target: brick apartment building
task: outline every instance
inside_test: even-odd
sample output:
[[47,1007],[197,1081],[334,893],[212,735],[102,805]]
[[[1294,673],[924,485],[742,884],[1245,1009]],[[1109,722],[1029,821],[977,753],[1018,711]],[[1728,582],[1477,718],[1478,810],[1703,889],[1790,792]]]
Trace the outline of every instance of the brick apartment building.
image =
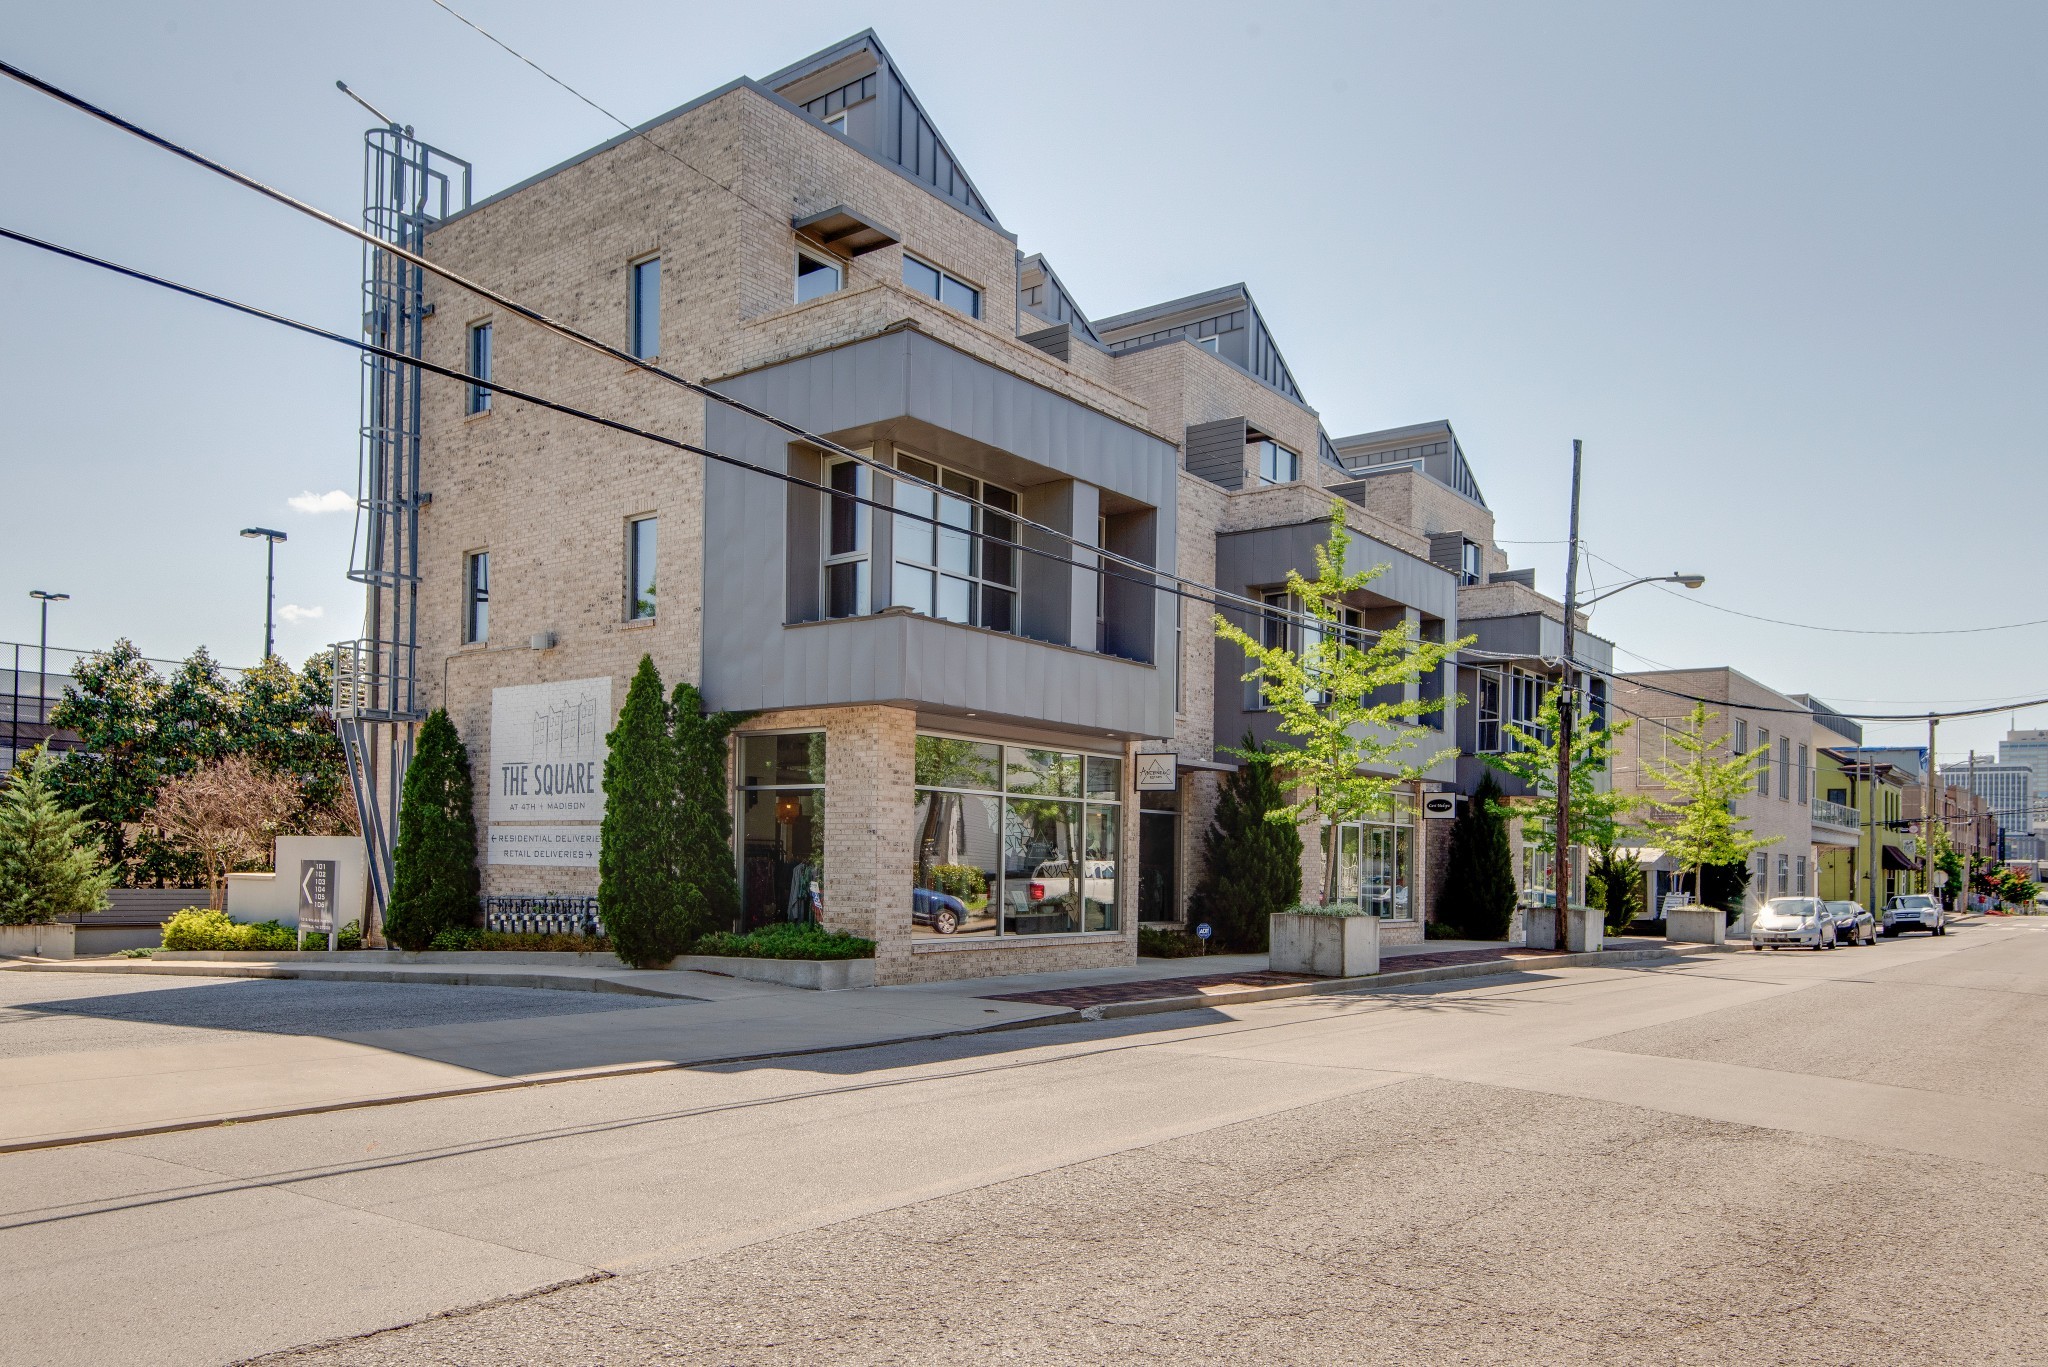
[[[1351,568],[1388,567],[1351,606],[1349,624],[1366,631],[1408,621],[1427,639],[1450,639],[1484,617],[1502,649],[1484,662],[1420,685],[1427,697],[1463,690],[1521,717],[1516,653],[1539,670],[1562,614],[1500,555],[1490,513],[1447,423],[1333,441],[1307,402],[1249,290],[1237,284],[1091,322],[1043,256],[1021,253],[874,35],[866,32],[762,80],[740,79],[436,224],[425,239],[430,257],[568,323],[867,456],[850,462],[764,422],[532,329],[448,285],[429,284],[426,359],[596,410],[830,490],[688,457],[475,390],[429,391],[421,418],[420,680],[456,722],[489,789],[480,802],[487,894],[590,894],[602,795],[548,776],[592,772],[634,667],[650,654],[668,682],[695,681],[714,707],[754,712],[734,741],[733,809],[746,924],[805,915],[876,939],[882,983],[1128,963],[1140,921],[1181,918],[1229,753],[1244,734],[1271,735],[1235,649],[1217,645],[1210,607],[1124,573],[1099,573],[1094,547],[1281,609],[1287,569],[1309,570],[1334,499],[1354,534]],[[1421,790],[1337,840],[1341,889],[1381,916],[1389,939],[1420,939],[1446,822],[1423,820]],[[1436,718],[1446,748],[1485,722],[1483,708]],[[1421,787],[1441,792],[1477,776],[1445,758]],[[1320,885],[1323,843],[1308,834],[1306,885]],[[1285,617],[1249,613],[1273,639],[1299,635]]]

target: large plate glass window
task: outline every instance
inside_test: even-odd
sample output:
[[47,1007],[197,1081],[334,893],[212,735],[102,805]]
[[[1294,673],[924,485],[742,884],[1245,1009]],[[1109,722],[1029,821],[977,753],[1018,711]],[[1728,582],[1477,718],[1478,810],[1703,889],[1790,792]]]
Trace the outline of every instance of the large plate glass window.
[[839,459],[827,464],[826,483],[833,492],[826,519],[824,568],[826,616],[833,618],[861,616],[870,612],[870,507],[860,500],[872,498],[872,478],[870,468],[851,459]]
[[1357,823],[1348,823],[1336,828],[1338,901],[1362,908],[1363,912],[1389,920],[1415,919],[1412,891],[1414,839],[1409,813],[1399,806],[1378,819]]
[[911,455],[898,455],[897,469],[923,484],[894,480],[893,506],[898,510],[893,527],[892,602],[923,614],[1004,632],[1016,631],[1017,553],[1014,549],[1016,494]]
[[825,901],[824,869],[825,735],[820,731],[740,736],[738,757],[741,908],[739,931],[776,923],[815,920]]
[[916,849],[910,912],[914,937],[1003,936],[1119,930],[1120,836],[1123,763],[1120,759],[921,733],[916,742]]

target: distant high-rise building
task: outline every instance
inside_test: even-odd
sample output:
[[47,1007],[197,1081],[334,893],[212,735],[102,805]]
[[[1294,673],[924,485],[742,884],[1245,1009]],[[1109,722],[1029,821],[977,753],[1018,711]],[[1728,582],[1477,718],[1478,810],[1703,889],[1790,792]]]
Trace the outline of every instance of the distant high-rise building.
[[[2029,767],[2032,777],[2031,791],[2035,796],[2048,795],[2048,729],[2010,730],[1999,746],[1999,763],[2004,764],[2020,764]],[[2048,820],[2036,812],[2031,824],[2034,833],[2039,836],[2048,830]]]
[[2012,847],[2033,849],[2033,789],[2034,771],[2026,764],[1981,760],[1973,764],[1951,764],[1942,766],[1940,773],[1945,785],[1970,787],[1988,801],[1997,820],[2002,840],[2008,844],[2007,857],[2012,857]]

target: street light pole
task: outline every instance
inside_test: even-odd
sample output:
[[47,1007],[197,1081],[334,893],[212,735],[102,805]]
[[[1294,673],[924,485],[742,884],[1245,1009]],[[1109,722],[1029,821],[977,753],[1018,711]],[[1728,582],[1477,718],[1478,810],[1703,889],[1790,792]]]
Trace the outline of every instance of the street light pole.
[[[38,727],[44,726],[46,719],[47,656],[48,614],[50,603],[68,601],[71,595],[32,589],[30,596],[40,603],[40,628],[38,664],[39,684]],[[45,733],[41,741],[46,744],[49,737]]]
[[243,529],[240,533],[243,538],[265,540],[267,544],[265,640],[263,658],[266,662],[273,654],[274,629],[273,624],[275,545],[288,539],[286,534],[281,531],[257,527]]

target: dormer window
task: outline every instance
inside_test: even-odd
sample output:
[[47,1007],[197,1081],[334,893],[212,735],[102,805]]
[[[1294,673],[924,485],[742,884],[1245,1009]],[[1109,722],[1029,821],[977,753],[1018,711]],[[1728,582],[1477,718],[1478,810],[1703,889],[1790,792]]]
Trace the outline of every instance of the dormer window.
[[844,109],[822,120],[826,128],[844,136],[847,131],[847,113]]
[[1220,356],[1220,336],[1210,336],[1193,339],[1195,345],[1212,354]]

